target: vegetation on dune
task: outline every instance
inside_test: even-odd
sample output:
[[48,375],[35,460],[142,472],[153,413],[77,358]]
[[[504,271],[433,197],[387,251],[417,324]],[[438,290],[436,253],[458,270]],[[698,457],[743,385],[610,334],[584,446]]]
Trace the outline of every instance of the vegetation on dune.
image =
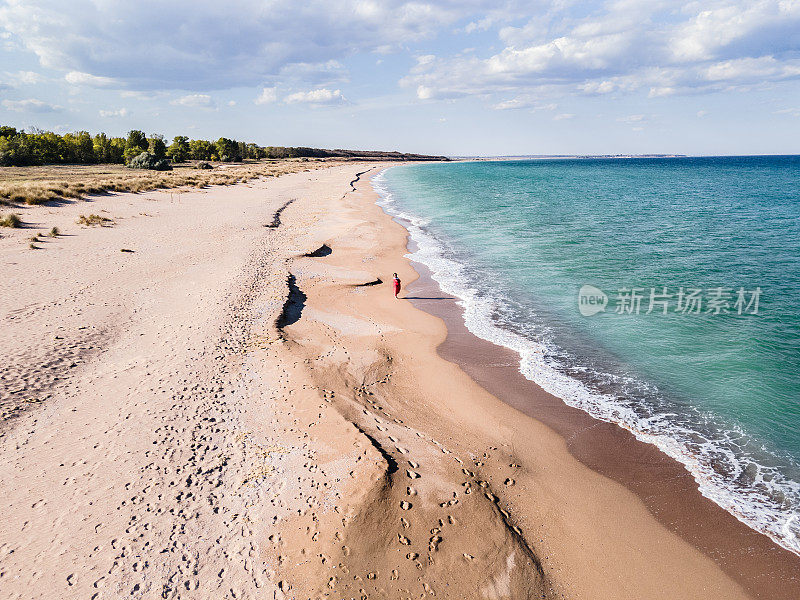
[[270,177],[338,163],[319,161],[303,163],[293,158],[281,161],[220,165],[216,168],[196,169],[193,163],[173,166],[172,171],[158,171],[130,169],[122,165],[63,165],[20,167],[7,167],[0,170],[0,204],[17,205],[25,204],[32,205],[48,202],[82,198],[89,195],[110,192],[145,192],[153,190],[183,187],[200,188],[215,185],[230,185],[262,177]]
[[72,164],[126,164],[144,152],[148,152],[160,159],[168,159],[176,164],[188,160],[230,162],[250,160],[298,158],[329,158],[399,160],[448,160],[444,157],[376,151],[330,150],[317,148],[264,146],[222,137],[216,141],[192,140],[185,136],[176,136],[168,147],[163,135],[153,134],[148,138],[141,130],[131,130],[126,137],[109,137],[103,132],[92,137],[86,130],[62,135],[51,132],[34,129],[29,133],[9,126],[0,126],[0,166],[18,166]]
[[90,226],[97,225],[104,226],[111,223],[111,219],[95,214],[90,214],[89,216],[81,215],[77,221],[77,223],[81,225]]
[[17,228],[21,226],[22,222],[20,218],[17,214],[11,213],[0,217],[0,226],[5,227],[13,228]]
[[[148,136],[142,131],[132,130],[124,137],[110,137],[103,132],[92,137],[87,131],[61,135],[51,132],[34,129],[28,132],[8,126],[0,126],[0,205],[40,204],[44,202],[84,198],[88,195],[106,192],[138,192],[186,186],[202,188],[211,185],[228,185],[266,176],[276,176],[315,167],[313,162],[351,160],[427,160],[444,158],[389,152],[330,150],[300,147],[265,147],[222,137],[215,142],[207,140],[191,140],[185,136],[175,136],[169,146],[163,136],[156,134]],[[229,164],[212,166],[212,162]]]
[[129,161],[127,167],[134,169],[143,169],[161,171],[171,171],[172,167],[169,160],[165,158],[160,158],[154,153],[144,151]]
[[228,162],[267,158],[269,154],[268,149],[257,145],[220,137],[216,142],[204,140],[190,140],[184,136],[176,136],[168,147],[164,137],[155,133],[148,138],[143,131],[131,130],[126,137],[109,137],[103,132],[93,137],[86,131],[61,135],[52,132],[35,130],[29,133],[9,126],[0,126],[0,166],[21,166],[67,164],[127,164],[146,151],[152,154],[159,160],[168,159],[174,162],[182,162],[188,160],[210,160]]

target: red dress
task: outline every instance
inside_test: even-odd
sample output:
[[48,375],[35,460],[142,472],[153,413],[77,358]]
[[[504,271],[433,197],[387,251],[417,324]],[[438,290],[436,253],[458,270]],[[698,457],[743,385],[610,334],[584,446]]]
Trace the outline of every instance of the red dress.
[[394,292],[396,296],[399,292],[401,288],[401,283],[399,279],[400,278],[393,278]]

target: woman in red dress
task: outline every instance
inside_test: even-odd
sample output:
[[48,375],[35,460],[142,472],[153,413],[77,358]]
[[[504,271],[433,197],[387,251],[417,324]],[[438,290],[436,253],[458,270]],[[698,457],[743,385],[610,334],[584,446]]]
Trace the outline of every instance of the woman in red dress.
[[393,282],[394,294],[395,298],[397,298],[401,288],[401,282],[399,278],[397,273],[393,273]]

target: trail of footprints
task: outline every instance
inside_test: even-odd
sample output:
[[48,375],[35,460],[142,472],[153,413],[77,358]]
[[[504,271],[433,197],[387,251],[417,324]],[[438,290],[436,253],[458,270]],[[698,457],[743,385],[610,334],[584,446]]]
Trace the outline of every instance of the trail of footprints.
[[[398,502],[401,514],[398,518],[399,526],[395,537],[397,545],[404,548],[403,557],[415,565],[418,573],[418,583],[426,595],[436,596],[435,590],[424,578],[424,568],[435,563],[436,555],[452,528],[469,526],[461,523],[451,511],[460,502],[467,501],[476,496],[481,496],[493,504],[508,527],[518,535],[522,533],[517,525],[513,524],[510,512],[499,505],[499,498],[492,492],[489,482],[480,479],[464,460],[455,455],[443,444],[413,429],[387,411],[375,397],[373,392],[361,388],[354,390],[353,402],[363,401],[361,413],[365,422],[357,424],[369,430],[371,425],[384,450],[403,466],[402,472],[407,483],[403,486],[404,498]],[[430,510],[424,510],[420,517],[424,520],[435,519],[425,528],[428,532],[423,540],[413,538],[411,532],[414,527],[414,517],[419,493],[417,483],[424,478],[424,466],[412,457],[408,446],[418,445],[422,441],[425,447],[433,447],[442,454],[451,455],[464,477],[460,490],[453,489],[450,497],[440,499],[435,503],[442,512],[432,517]],[[350,586],[341,587],[345,583],[333,574],[327,583],[330,589],[344,592]],[[322,390],[322,397],[325,402],[333,403],[337,396],[333,390]],[[468,564],[474,563],[476,552],[461,552],[461,558]],[[398,581],[401,573],[395,567],[388,575],[388,582]],[[381,580],[381,573],[373,571],[365,574],[368,581]],[[479,469],[491,455],[485,453],[481,460],[470,461]],[[336,566],[341,572],[347,573],[346,561]],[[513,486],[515,482],[513,478],[505,477],[505,486]],[[363,581],[363,576],[353,575],[353,582]],[[512,471],[519,466],[512,462],[508,466]],[[368,592],[361,588],[362,597],[369,597]],[[346,545],[343,553],[345,557],[350,554]],[[404,590],[412,596],[412,590]],[[388,381],[388,377],[378,383]]]
[[[320,388],[321,401],[336,408],[353,406],[360,415],[353,423],[378,443],[383,454],[391,457],[401,468],[390,477],[396,478],[402,474],[405,485],[393,480],[392,489],[403,489],[402,499],[397,499],[395,493],[388,494],[399,507],[394,541],[405,560],[413,564],[418,588],[423,595],[436,596],[436,591],[425,578],[426,569],[435,564],[437,555],[455,528],[469,527],[469,523],[461,523],[454,512],[462,502],[488,501],[500,515],[504,523],[525,544],[518,526],[513,523],[510,512],[501,506],[489,483],[479,478],[473,469],[483,467],[490,456],[486,454],[469,465],[437,440],[411,428],[380,403],[373,390],[390,381],[389,367],[383,377],[376,376],[369,384],[366,379],[343,399],[333,390]],[[369,598],[366,582],[372,583],[371,589],[379,595],[386,590],[379,585],[394,584],[397,590],[410,597],[419,595],[403,573],[409,572],[398,564],[384,575],[377,569],[362,573],[351,573],[348,565],[351,552],[348,544],[341,544],[341,561],[332,561],[323,554],[318,554],[322,564],[334,570],[327,580],[324,595],[350,594],[357,591],[361,598]],[[463,478],[459,489],[452,489],[447,497],[431,498],[434,493],[424,485],[425,468],[418,456],[422,457],[429,452],[440,452],[445,455],[451,455]],[[340,353],[350,362],[350,355],[338,339],[334,328],[318,322],[316,327],[326,340],[325,348],[315,359],[303,359],[304,366],[313,370],[315,365]],[[459,555],[466,565],[473,564],[481,549],[467,549]],[[343,518],[344,531],[334,533],[334,542],[346,538],[350,533],[347,521]],[[509,465],[512,471],[504,480],[505,486],[514,486],[513,471],[517,466],[513,461]],[[318,530],[307,528],[312,542],[319,541]],[[367,534],[353,531],[354,539]],[[350,410],[340,411],[341,414],[353,414]],[[383,342],[383,333],[379,331],[379,338]]]
[[[246,274],[250,283],[240,295],[231,301],[231,315],[213,352],[217,369],[190,373],[191,377],[174,382],[170,388],[173,403],[156,418],[163,424],[154,430],[153,449],[146,452],[147,463],[141,470],[141,475],[125,486],[130,495],[116,508],[129,514],[125,536],[111,539],[108,544],[116,553],[106,571],[94,581],[92,599],[125,597],[180,598],[184,592],[199,592],[227,598],[253,597],[268,584],[268,570],[260,559],[259,543],[246,517],[247,507],[241,489],[252,475],[247,466],[264,462],[257,444],[238,433],[237,394],[247,393],[248,383],[238,380],[230,360],[246,353],[256,300],[264,296],[263,282],[273,266],[269,258],[269,245],[265,244],[255,255]],[[150,518],[169,513],[172,518],[167,520]],[[156,530],[165,523],[169,523],[168,530]]]

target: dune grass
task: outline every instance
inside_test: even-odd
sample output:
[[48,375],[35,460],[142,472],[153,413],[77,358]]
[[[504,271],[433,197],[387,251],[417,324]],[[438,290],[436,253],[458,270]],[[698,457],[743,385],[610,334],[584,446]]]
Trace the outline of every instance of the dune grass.
[[18,215],[14,213],[9,213],[11,214],[4,215],[0,217],[0,227],[17,228],[21,226],[22,222]]
[[75,200],[91,195],[109,192],[136,192],[183,187],[201,188],[213,185],[229,185],[244,182],[260,177],[281,175],[326,166],[340,162],[335,159],[281,159],[244,163],[228,163],[216,164],[210,169],[197,169],[193,163],[176,165],[173,171],[165,172],[131,170],[122,165],[62,165],[19,167],[0,167],[0,204],[11,205],[35,205],[52,201]]
[[78,221],[77,219],[77,224],[88,226],[98,225],[105,226],[113,224],[112,219],[95,214],[91,214],[87,216],[85,215],[80,215]]

